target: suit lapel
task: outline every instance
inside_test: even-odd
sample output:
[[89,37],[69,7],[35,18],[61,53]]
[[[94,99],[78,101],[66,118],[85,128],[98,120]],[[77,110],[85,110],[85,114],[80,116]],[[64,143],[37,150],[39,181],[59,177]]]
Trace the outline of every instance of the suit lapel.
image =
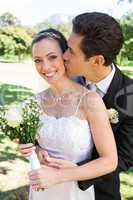
[[[118,91],[122,88],[122,84],[123,76],[120,70],[116,67],[116,70],[112,81],[105,96],[104,95],[103,100],[105,104],[107,109],[112,108],[116,107],[115,106],[115,97]],[[111,124],[111,126],[113,130],[114,134],[116,132],[117,128],[119,125],[119,123],[122,119],[123,117],[119,111],[119,122],[117,124]]]
[[107,92],[103,98],[103,100],[107,108],[111,108],[114,104],[114,99],[117,92],[121,89],[122,85],[122,76],[123,76],[120,70],[116,67],[115,67],[116,69],[113,79],[109,87]]

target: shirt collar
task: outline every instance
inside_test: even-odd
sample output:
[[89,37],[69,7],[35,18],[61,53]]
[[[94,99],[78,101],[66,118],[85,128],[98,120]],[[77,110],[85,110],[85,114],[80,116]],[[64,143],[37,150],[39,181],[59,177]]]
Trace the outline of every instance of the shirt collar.
[[[112,70],[109,75],[102,80],[96,83],[93,84],[96,84],[97,88],[105,95],[106,94],[109,87],[111,83],[115,73],[115,69],[116,70],[114,65],[112,63],[111,67],[112,65]],[[93,83],[92,82],[88,80],[86,80],[86,85],[89,84]]]

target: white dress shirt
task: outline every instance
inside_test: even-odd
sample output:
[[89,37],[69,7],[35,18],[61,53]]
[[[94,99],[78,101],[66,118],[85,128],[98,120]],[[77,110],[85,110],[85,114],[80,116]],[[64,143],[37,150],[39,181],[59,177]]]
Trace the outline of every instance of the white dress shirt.
[[102,80],[98,82],[95,83],[95,82],[92,83],[91,81],[87,80],[86,81],[86,85],[90,85],[90,89],[99,93],[102,98],[105,94],[106,94],[109,87],[111,83],[115,73],[115,69],[116,70],[114,65],[112,63],[112,70],[110,74]]

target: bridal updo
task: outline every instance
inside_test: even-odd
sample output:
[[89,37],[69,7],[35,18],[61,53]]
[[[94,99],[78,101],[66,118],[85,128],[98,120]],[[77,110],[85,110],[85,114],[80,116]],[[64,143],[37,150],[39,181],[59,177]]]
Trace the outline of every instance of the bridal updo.
[[46,38],[53,39],[57,41],[63,53],[65,52],[68,47],[66,38],[64,36],[61,32],[55,29],[51,28],[47,29],[41,31],[36,34],[32,42],[32,48],[34,44]]

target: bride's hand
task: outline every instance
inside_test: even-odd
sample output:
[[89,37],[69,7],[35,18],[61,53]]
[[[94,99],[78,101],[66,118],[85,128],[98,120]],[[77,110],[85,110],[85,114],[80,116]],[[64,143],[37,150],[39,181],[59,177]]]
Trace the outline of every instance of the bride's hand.
[[51,157],[47,157],[46,161],[47,159],[47,166],[59,169],[62,169],[75,167],[78,165],[70,161],[66,160],[53,158]]
[[40,163],[47,166],[48,164],[47,158],[49,158],[48,152],[42,148],[38,145],[36,146],[36,150],[35,150],[39,159]]
[[36,149],[35,145],[31,143],[24,144],[20,144],[19,141],[19,139],[14,139],[13,141],[18,144],[17,150],[19,150],[23,155],[23,156],[27,157],[31,155],[34,149],[35,150]]

